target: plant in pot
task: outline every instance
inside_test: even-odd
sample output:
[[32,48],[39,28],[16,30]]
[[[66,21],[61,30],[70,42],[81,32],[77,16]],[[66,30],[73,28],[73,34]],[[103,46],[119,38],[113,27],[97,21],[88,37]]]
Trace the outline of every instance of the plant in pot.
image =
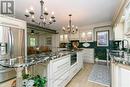
[[38,74],[37,76],[31,78],[34,80],[34,85],[32,86],[37,87],[46,87],[47,80],[46,77],[41,78]]
[[47,79],[48,78],[44,77],[43,78],[39,75],[35,76],[32,76],[28,74],[23,74],[23,87],[46,87]]

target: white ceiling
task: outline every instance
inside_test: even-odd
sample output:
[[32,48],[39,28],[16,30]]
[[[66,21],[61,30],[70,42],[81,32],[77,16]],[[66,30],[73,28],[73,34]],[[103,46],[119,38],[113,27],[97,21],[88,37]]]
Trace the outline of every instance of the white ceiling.
[[[62,28],[62,26],[67,25],[68,23],[68,18],[69,20],[68,14],[70,14],[70,12],[73,16],[72,15],[72,20],[73,24],[74,24],[80,27],[82,26],[86,26],[86,25],[98,23],[103,22],[112,21],[113,15],[114,17],[115,12],[117,9],[121,0],[43,0],[45,1],[45,5],[50,13],[53,11],[55,12],[56,20],[57,21],[54,25],[50,26],[53,27],[57,29]],[[40,5],[39,1],[41,0],[15,0],[16,12],[16,18],[25,19],[24,14],[27,7],[28,9],[31,5],[33,7],[37,14],[36,14],[39,18],[40,12]]]

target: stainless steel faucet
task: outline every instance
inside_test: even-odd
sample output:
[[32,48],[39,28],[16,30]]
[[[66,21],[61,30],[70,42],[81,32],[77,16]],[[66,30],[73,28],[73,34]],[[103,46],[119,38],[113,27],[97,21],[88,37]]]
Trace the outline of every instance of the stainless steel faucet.
[[127,50],[125,55],[124,53],[125,60],[129,65],[130,59],[129,48],[130,48],[129,45],[129,41],[126,39],[122,40],[128,42],[126,44],[126,48]]
[[122,40],[127,42],[127,46],[126,44],[127,48],[126,46],[127,50],[127,53],[129,53],[129,41],[126,39],[124,39]]

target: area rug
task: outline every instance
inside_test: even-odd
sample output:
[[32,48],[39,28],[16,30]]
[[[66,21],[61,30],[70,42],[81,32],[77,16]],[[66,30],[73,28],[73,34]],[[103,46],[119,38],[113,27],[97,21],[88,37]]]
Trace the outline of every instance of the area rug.
[[93,67],[93,68],[88,78],[88,81],[92,82],[106,86],[110,87],[110,71],[108,67],[104,65],[95,64]]

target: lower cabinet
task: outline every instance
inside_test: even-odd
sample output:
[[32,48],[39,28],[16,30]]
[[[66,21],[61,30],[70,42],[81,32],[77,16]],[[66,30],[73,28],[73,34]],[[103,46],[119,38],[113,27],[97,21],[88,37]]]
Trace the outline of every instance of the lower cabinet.
[[127,66],[120,64],[122,65],[118,64],[111,63],[111,82],[112,80],[111,85],[112,83],[111,87],[130,87],[130,70],[129,66]]
[[70,80],[69,77],[69,71],[67,72],[65,72],[64,75],[61,76],[61,77],[54,81],[53,87],[65,87],[69,80]]
[[48,82],[47,87],[65,87],[69,82],[79,71],[82,67],[83,66],[82,63],[83,65],[82,60],[82,56],[80,52],[77,52],[77,62],[73,65],[71,67],[71,59],[70,55],[64,56],[62,58],[54,59],[56,60],[51,60],[49,64],[48,65]]
[[71,66],[70,73],[70,77],[71,79],[76,75],[79,70],[78,69],[78,64],[75,64],[72,68]]
[[83,66],[83,60],[84,54],[84,50],[77,52],[78,62],[78,67],[77,65],[79,71]]
[[83,50],[83,62],[86,63],[94,63],[94,49],[88,48],[87,48]]

